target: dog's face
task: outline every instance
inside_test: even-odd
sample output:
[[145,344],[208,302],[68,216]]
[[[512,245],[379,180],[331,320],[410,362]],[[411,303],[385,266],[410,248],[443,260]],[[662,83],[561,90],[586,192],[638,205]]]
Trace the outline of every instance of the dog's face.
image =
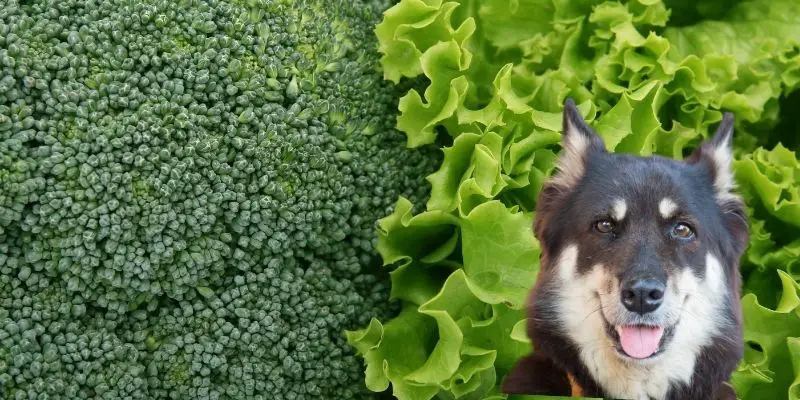
[[[583,121],[573,103],[567,102],[564,114],[564,155],[560,158],[557,173],[542,189],[537,206],[535,233],[542,247],[541,271],[532,298],[536,321],[550,320],[548,327],[566,335],[586,358],[612,356],[623,365],[651,365],[663,358],[692,364],[700,349],[722,332],[738,325],[738,260],[747,242],[747,221],[742,203],[731,191],[733,184],[730,171],[732,120],[727,114],[713,139],[704,143],[686,160],[680,161],[659,157],[642,157],[607,152],[599,136]],[[601,360],[594,363],[597,375],[615,366]]]
[[[553,265],[555,272],[572,283],[582,280],[577,290],[591,292],[595,295],[606,333],[620,356],[641,359],[655,357],[665,351],[674,335],[682,314],[694,312],[690,298],[724,304],[729,293],[730,273],[723,270],[722,256],[727,235],[713,187],[707,184],[708,178],[702,167],[661,159],[645,159],[608,153],[598,153],[589,158],[583,178],[550,221],[549,231],[553,242],[563,243],[562,256],[575,259]],[[569,312],[585,311],[582,298]],[[569,296],[578,294],[571,290]]]

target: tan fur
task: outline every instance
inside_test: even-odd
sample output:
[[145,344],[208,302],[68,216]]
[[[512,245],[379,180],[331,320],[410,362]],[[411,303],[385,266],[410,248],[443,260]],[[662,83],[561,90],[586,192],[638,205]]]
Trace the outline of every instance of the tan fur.
[[627,205],[624,199],[617,199],[614,203],[613,212],[612,217],[617,221],[621,221],[625,218],[627,211]]
[[575,379],[572,374],[567,374],[571,389],[571,396],[574,397],[583,397],[585,394],[583,388],[579,385]]
[[664,219],[668,219],[673,216],[674,213],[677,209],[677,205],[669,198],[663,198],[659,204],[659,212]]

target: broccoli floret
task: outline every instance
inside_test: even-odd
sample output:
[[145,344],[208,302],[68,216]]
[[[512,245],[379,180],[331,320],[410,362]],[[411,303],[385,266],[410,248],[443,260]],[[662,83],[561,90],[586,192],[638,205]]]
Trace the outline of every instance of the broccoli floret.
[[139,0],[10,0],[0,10],[0,342],[0,397],[21,398],[250,398],[289,399],[366,397],[361,362],[347,346],[342,332],[389,313],[387,285],[366,267],[379,261],[374,252],[374,221],[388,213],[399,195],[423,204],[428,186],[423,179],[437,166],[438,151],[405,149],[403,136],[394,129],[397,97],[406,90],[382,81],[373,30],[387,4],[356,0],[211,0],[205,1]]
[[[26,277],[15,277],[7,274],[8,270],[16,269],[22,271],[15,258],[8,258],[0,276],[0,338],[0,391],[3,398],[132,398],[147,399],[145,367],[140,361],[142,353],[133,342],[124,342],[115,332],[117,317],[113,311],[95,310],[81,295],[69,291],[66,286],[51,282],[47,277],[35,272]],[[0,246],[0,250],[8,251],[8,247]]]

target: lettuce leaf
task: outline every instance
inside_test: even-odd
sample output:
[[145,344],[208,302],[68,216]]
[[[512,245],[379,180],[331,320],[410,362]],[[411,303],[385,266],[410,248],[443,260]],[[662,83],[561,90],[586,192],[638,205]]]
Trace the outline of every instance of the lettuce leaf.
[[764,208],[768,213],[784,223],[800,228],[800,162],[794,152],[786,148],[782,144],[778,144],[775,148],[769,151],[762,148],[756,149],[753,153],[745,155],[735,162],[734,170],[738,181],[741,185],[746,186],[747,193],[754,198],[752,204],[756,204]]
[[399,399],[506,399],[497,386],[512,364],[532,347],[525,333],[524,298],[537,277],[539,249],[531,229],[538,193],[560,150],[561,111],[566,97],[574,98],[584,118],[599,130],[611,151],[681,158],[709,134],[726,110],[737,113],[734,171],[747,204],[752,234],[742,263],[744,328],[748,352],[732,380],[742,399],[785,398],[797,400],[800,390],[797,298],[800,275],[800,166],[795,152],[797,129],[782,129],[793,112],[780,110],[797,102],[785,100],[800,86],[800,4],[793,0],[701,0],[689,3],[675,0],[401,0],[388,10],[376,30],[385,78],[392,81],[421,77],[428,84],[421,93],[414,88],[399,99],[397,126],[407,137],[407,147],[438,146],[445,153],[440,168],[427,178],[432,190],[424,211],[414,214],[414,205],[401,197],[393,213],[378,222],[378,248],[384,267],[391,269],[392,300],[402,304],[402,312],[394,319],[347,332],[347,339],[366,363],[366,385],[375,392],[389,389]]
[[[796,371],[792,368],[797,362],[792,356],[797,350],[795,341],[800,337],[800,285],[783,271],[778,271],[780,279],[782,296],[775,310],[760,305],[755,295],[747,293],[742,300],[742,308],[745,316],[744,331],[744,338],[746,345],[745,359],[735,372],[732,381],[739,395],[744,398],[765,399],[787,398],[791,386],[796,379]],[[790,400],[798,400],[796,389],[795,396]]]

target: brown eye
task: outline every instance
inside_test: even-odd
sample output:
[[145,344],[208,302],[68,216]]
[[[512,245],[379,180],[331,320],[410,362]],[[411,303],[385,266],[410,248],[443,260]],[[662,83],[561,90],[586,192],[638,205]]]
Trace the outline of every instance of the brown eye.
[[614,223],[608,220],[601,220],[595,223],[595,228],[598,232],[603,233],[608,233],[612,231],[614,227]]
[[672,234],[674,237],[682,239],[688,239],[693,237],[694,233],[693,229],[687,224],[683,223],[678,223],[673,227]]

